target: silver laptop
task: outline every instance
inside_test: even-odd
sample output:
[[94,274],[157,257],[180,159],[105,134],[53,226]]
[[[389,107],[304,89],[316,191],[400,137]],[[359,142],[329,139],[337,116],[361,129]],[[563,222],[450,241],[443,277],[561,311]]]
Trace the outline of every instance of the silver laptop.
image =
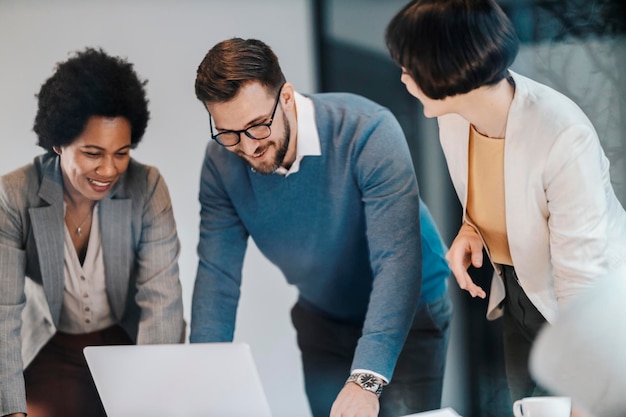
[[272,417],[249,345],[242,343],[199,343],[193,344],[111,346],[85,347],[84,354],[108,417]]

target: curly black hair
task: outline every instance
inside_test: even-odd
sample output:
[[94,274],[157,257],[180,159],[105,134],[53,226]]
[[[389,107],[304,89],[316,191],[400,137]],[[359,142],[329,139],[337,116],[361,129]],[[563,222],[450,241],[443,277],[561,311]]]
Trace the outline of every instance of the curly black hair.
[[54,146],[63,146],[72,143],[83,131],[91,116],[116,117],[120,116],[127,119],[131,126],[131,147],[136,147],[144,133],[150,116],[145,88],[147,81],[139,79],[131,64],[124,59],[107,55],[102,49],[87,48],[76,53],[66,61],[57,64],[55,73],[47,79],[36,96],[38,100],[38,109],[34,122],[33,129],[38,137],[38,145],[50,152]]

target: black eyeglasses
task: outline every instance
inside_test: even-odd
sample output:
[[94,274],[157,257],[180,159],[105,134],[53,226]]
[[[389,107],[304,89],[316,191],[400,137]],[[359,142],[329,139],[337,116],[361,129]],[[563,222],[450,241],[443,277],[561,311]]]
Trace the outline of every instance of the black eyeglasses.
[[251,139],[256,140],[262,140],[268,138],[271,134],[271,128],[278,105],[282,89],[284,84],[280,86],[272,112],[269,121],[265,123],[259,123],[242,130],[224,130],[214,135],[213,132],[212,116],[210,116],[210,121],[211,137],[221,145],[225,147],[231,147],[236,145],[240,142],[242,133]]

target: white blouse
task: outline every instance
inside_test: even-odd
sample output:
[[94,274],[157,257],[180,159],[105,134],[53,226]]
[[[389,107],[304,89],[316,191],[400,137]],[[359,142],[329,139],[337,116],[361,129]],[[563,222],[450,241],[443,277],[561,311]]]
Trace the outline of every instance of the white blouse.
[[93,213],[90,233],[86,255],[83,264],[81,265],[67,226],[65,227],[64,244],[64,294],[58,329],[63,332],[73,334],[82,334],[97,331],[109,327],[115,323],[108,300],[106,292],[106,284],[103,255],[100,234],[98,215],[98,204],[95,204]]

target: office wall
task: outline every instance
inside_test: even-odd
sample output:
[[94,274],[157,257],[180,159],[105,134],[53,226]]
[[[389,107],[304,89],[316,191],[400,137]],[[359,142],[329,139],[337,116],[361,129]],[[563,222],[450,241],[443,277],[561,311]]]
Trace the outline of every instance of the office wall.
[[[189,319],[191,294],[196,267],[196,252],[199,206],[197,199],[200,169],[204,148],[209,138],[209,126],[206,112],[195,98],[193,86],[197,66],[208,49],[219,40],[235,36],[260,38],[272,46],[280,58],[286,76],[302,92],[314,91],[314,69],[309,4],[308,0],[178,0],[88,1],[2,0],[0,6],[0,172],[5,173],[27,163],[41,151],[31,130],[36,108],[35,94],[43,81],[52,74],[54,64],[67,58],[69,52],[89,46],[101,46],[110,54],[125,56],[134,64],[138,73],[149,80],[147,87],[152,118],[143,141],[133,155],[137,160],[158,166],[170,187],[182,248],[180,266],[184,295],[185,316]],[[295,291],[286,285],[279,271],[267,262],[252,244],[245,261],[243,290],[235,339],[250,342],[271,404],[276,417],[307,417],[309,413],[304,394],[298,353],[288,311],[295,298]],[[207,385],[219,383],[220,375],[208,375]]]

